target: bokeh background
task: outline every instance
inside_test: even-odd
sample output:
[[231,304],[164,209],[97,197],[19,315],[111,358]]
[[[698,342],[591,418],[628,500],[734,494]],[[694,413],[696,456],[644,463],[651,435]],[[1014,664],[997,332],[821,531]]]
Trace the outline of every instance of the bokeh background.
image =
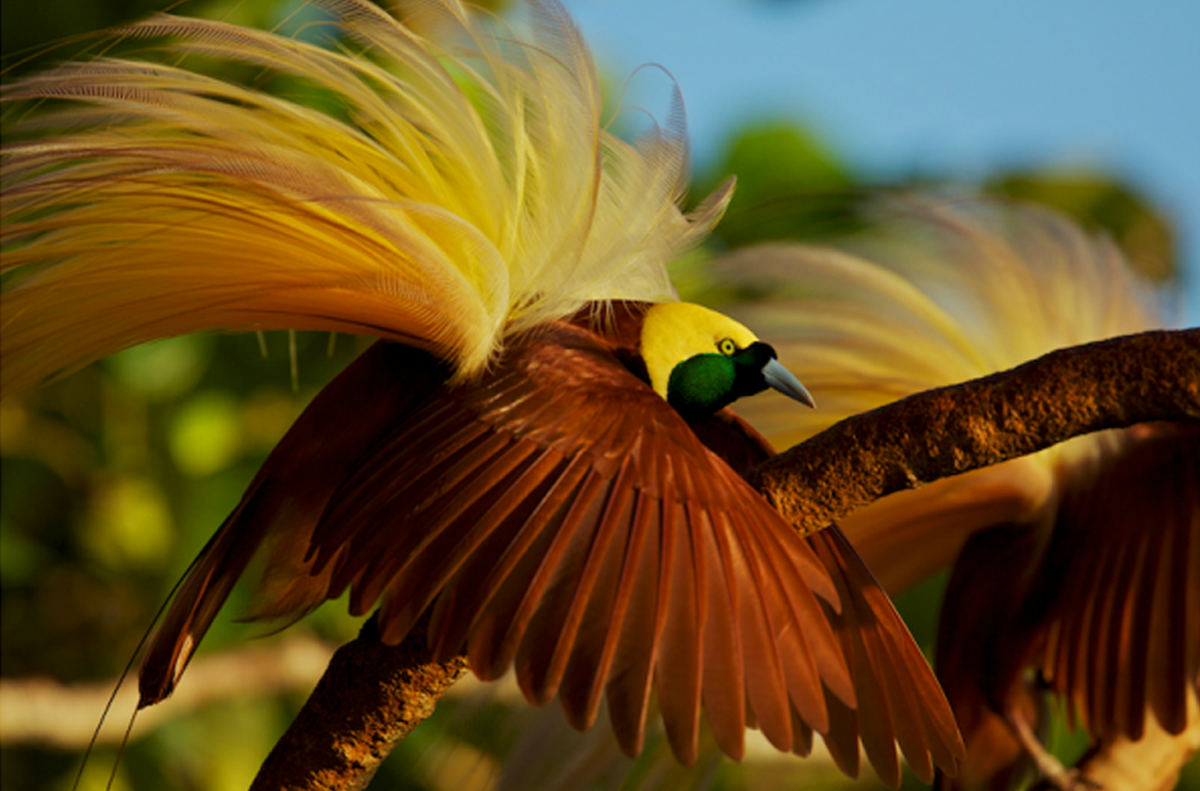
[[[714,251],[775,237],[830,241],[856,230],[854,206],[866,193],[899,189],[980,190],[1049,204],[1112,236],[1145,274],[1159,284],[1178,325],[1200,320],[1200,75],[1200,5],[1182,0],[1138,4],[1076,0],[967,3],[950,0],[693,0],[689,2],[570,0],[567,4],[591,43],[614,103],[660,115],[673,77],[686,98],[699,196],[731,172],[739,176],[738,196],[712,243]],[[261,461],[309,399],[365,345],[352,337],[267,335],[186,337],[130,350],[24,398],[0,401],[0,590],[0,674],[6,682],[45,678],[69,685],[77,705],[54,714],[59,732],[88,734],[100,716],[103,693],[122,670],[169,589],[234,504]],[[230,688],[132,739],[114,779],[113,789],[243,789],[316,680],[311,661],[284,679],[218,671]],[[392,755],[373,788],[489,789],[506,754],[523,749],[522,735],[529,714],[505,697],[467,691],[451,699]],[[5,0],[0,6],[5,81],[51,62],[96,51],[85,33],[167,8],[165,0]],[[207,639],[195,667],[250,646],[277,659],[295,645],[326,647],[351,638],[359,626],[334,603],[278,636],[232,619],[246,601],[238,594]],[[9,725],[0,728],[0,788],[70,788],[81,761],[78,735],[54,744],[16,740]],[[716,788],[760,788],[777,781],[831,789],[853,785],[828,765],[754,755],[746,764],[709,766],[705,779]],[[311,17],[298,0],[188,0],[178,11],[265,27],[296,27]],[[941,580],[936,578],[899,602],[920,643],[931,647]],[[617,764],[604,783],[626,776],[626,787],[678,781],[657,775],[661,744],[652,743],[639,765]],[[87,762],[81,789],[104,788],[117,751],[108,737]],[[1079,753],[1083,743],[1059,729],[1053,745],[1066,758]],[[647,116],[624,111],[612,122],[635,131]],[[6,686],[0,710],[27,705]],[[1180,785],[1200,789],[1196,762]],[[868,772],[858,787],[878,787]],[[111,715],[123,726],[128,710]]]

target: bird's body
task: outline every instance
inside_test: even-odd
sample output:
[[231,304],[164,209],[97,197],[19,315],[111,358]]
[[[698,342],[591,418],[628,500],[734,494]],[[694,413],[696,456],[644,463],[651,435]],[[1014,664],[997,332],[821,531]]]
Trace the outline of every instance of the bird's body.
[[1046,693],[1054,695],[1072,726],[1086,730],[1098,746],[1118,738],[1139,741],[1153,719],[1164,732],[1177,736],[1195,726],[1195,706],[1200,694],[1200,637],[1193,625],[1200,616],[1200,432],[1187,424],[1160,424],[1129,429],[1109,447],[1059,472],[1054,499],[1028,516],[976,525],[954,562],[941,617],[936,661],[973,756],[959,784],[966,787],[1011,788],[1036,766],[1015,728],[1044,733],[1048,716]]
[[[1182,733],[1200,692],[1200,449],[1194,426],[1158,423],[1079,437],[1045,451],[884,498],[841,520],[841,526],[893,594],[952,565],[937,635],[937,669],[968,743],[969,757],[958,780],[968,787],[1005,788],[1022,777],[1026,752],[1014,730],[1014,718],[1034,729],[1045,723],[1046,691],[1057,697],[1068,717],[1100,743],[1117,735],[1138,740],[1151,716],[1169,733]],[[770,297],[722,308],[759,329],[788,361],[804,360],[807,381],[821,394],[824,409],[785,420],[775,404],[748,400],[742,413],[776,442],[799,442],[835,420],[917,392],[999,371],[1059,348],[1162,326],[1145,289],[1111,243],[1043,210],[971,203],[945,205],[919,201],[897,204],[881,213],[883,234],[860,256],[841,251],[782,244],[739,250],[717,265],[722,288],[746,288]]]
[[[425,352],[393,343],[376,344],[321,393],[269,458],[239,506],[200,557],[149,650],[141,678],[145,705],[168,695],[209,622],[262,543],[271,547],[259,616],[292,618],[350,587],[352,612],[365,614],[378,603],[382,639],[398,643],[432,605],[429,642],[438,658],[465,652],[478,676],[497,679],[513,665],[528,699],[541,704],[558,695],[574,727],[589,728],[604,696],[623,750],[639,753],[652,683],[675,755],[694,761],[701,704],[722,750],[739,758],[746,723],[755,723],[779,749],[808,753],[815,730],[835,742],[847,767],[857,770],[859,732],[852,714],[864,689],[886,736],[869,744],[881,772],[898,774],[893,733],[910,727],[901,746],[928,774],[930,751],[939,765],[954,766],[953,727],[911,638],[875,584],[836,528],[804,541],[738,475],[772,452],[758,435],[726,409],[688,423],[653,389],[640,350],[645,312],[677,307],[618,302],[607,311],[549,325],[512,345],[478,382],[453,383],[443,363]],[[900,684],[871,667],[885,657]]]
[[[530,699],[543,704],[559,693],[576,727],[590,727],[605,689],[625,749],[637,753],[652,677],[681,754],[693,753],[700,697],[730,728],[721,734],[726,750],[739,755],[745,711],[785,750],[792,747],[789,693],[802,721],[827,731],[823,683],[848,707],[855,701],[846,665],[813,591],[836,609],[840,600],[828,572],[771,508],[697,436],[639,372],[638,331],[646,306],[620,303],[603,319],[551,323],[512,344],[478,382],[452,383],[443,362],[420,350],[385,342],[368,351],[323,392],[281,443],[189,577],[148,655],[141,681],[145,704],[165,698],[220,603],[262,542],[273,546],[261,614],[292,618],[350,587],[352,613],[366,614],[379,602],[382,639],[398,643],[436,599],[429,637],[436,656],[448,658],[465,649],[478,676],[496,679],[515,662],[519,681]],[[737,448],[739,424],[716,419],[702,430]],[[740,601],[731,590],[766,592]]]
[[139,342],[186,332],[281,328],[350,331],[382,338],[318,396],[285,436],[188,573],[148,650],[139,679],[144,706],[168,696],[232,588],[261,550],[267,559],[256,615],[292,618],[349,588],[352,612],[378,611],[381,637],[395,644],[430,610],[429,642],[439,658],[465,651],[477,675],[493,679],[513,666],[526,697],[539,704],[558,696],[575,727],[589,727],[604,696],[622,748],[639,751],[652,687],[676,757],[694,760],[702,710],[724,752],[741,757],[745,727],[758,726],[779,749],[807,754],[815,731],[824,734],[846,771],[858,772],[858,741],[889,783],[899,784],[897,742],[922,778],[936,765],[952,772],[963,748],[944,698],[908,632],[849,544],[834,530],[803,540],[738,474],[772,451],[723,406],[771,387],[811,405],[812,398],[748,329],[717,313],[675,301],[664,265],[704,235],[725,208],[728,186],[686,216],[679,209],[687,155],[678,96],[668,125],[629,145],[600,126],[598,82],[587,50],[561,6],[531,1],[532,35],[483,21],[454,1],[404,4],[401,10],[443,37],[431,41],[364,0],[329,0],[330,34],[351,51],[335,51],[236,26],[163,16],[126,30],[128,36],[178,35],[169,56],[216,55],[302,80],[340,103],[330,114],[260,89],[200,74],[178,64],[101,60],[34,77],[6,89],[6,101],[70,99],[55,136],[6,146],[4,380],[6,394]]

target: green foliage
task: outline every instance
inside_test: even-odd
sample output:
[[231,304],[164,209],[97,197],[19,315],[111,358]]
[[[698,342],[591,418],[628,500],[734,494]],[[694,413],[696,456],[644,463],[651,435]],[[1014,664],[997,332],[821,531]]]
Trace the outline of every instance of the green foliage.
[[1177,241],[1169,219],[1160,208],[1153,206],[1131,188],[1110,174],[1082,171],[1017,171],[999,174],[984,185],[984,190],[1013,199],[1042,204],[1070,216],[1087,228],[1106,233],[1116,241],[1130,261],[1147,277],[1158,282],[1170,282],[1180,275]]
[[740,130],[725,147],[722,157],[709,173],[700,176],[692,192],[697,196],[706,195],[732,173],[738,177],[737,189],[726,215],[715,231],[713,238],[732,248],[762,241],[781,239],[825,239],[849,233],[861,227],[853,210],[863,191],[864,183],[817,135],[798,123],[779,121],[752,122]]
[[[113,679],[121,671],[176,580],[238,500],[260,464],[308,400],[367,343],[358,339],[341,337],[330,354],[329,335],[299,335],[296,343],[300,390],[294,393],[286,334],[266,336],[268,355],[264,358],[254,335],[180,338],[133,349],[25,396],[0,401],[0,488],[0,586],[4,591],[0,671],[6,679],[45,674],[65,683]],[[124,757],[117,788],[243,788],[294,714],[299,702],[252,699],[213,705],[165,726],[131,747]],[[69,787],[79,755],[43,749],[5,748],[2,788]],[[246,592],[238,592],[203,644],[201,654],[246,642],[264,628],[234,622],[246,609]],[[301,626],[337,642],[353,636],[356,626],[337,605],[323,609]],[[94,755],[83,788],[103,788],[115,754],[106,748]],[[76,715],[99,720],[99,710]]]
[[[341,338],[329,354],[329,336],[299,335],[296,359],[300,388],[294,393],[286,335],[266,337],[267,357],[253,335],[179,338],[130,350],[30,394],[0,403],[0,587],[3,591],[0,670],[6,679],[44,674],[64,682],[111,679],[121,671],[172,585],[238,500],[255,471],[307,401],[365,345],[361,340]],[[737,194],[713,241],[714,250],[776,239],[823,240],[852,233],[863,226],[857,209],[868,192],[914,185],[872,182],[799,121],[750,123],[729,142],[719,163],[700,177],[691,194],[704,196],[731,172],[739,177]],[[242,788],[297,708],[298,701],[257,699],[222,703],[166,726],[127,750],[113,788]],[[995,175],[985,186],[996,193],[1053,206],[1111,234],[1148,273],[1164,280],[1177,272],[1174,238],[1163,213],[1109,175],[1027,172]],[[468,780],[431,779],[447,767],[494,766],[513,745],[512,733],[524,705],[453,701],[403,743],[381,772],[377,786],[393,788],[473,787]],[[162,7],[160,0],[44,0],[38,3],[5,2],[2,6],[6,80],[51,58],[74,56],[100,39],[49,48],[48,43],[143,16]],[[69,788],[79,755],[43,748],[5,748],[0,773],[0,788]],[[268,27],[283,21],[297,4],[209,0],[186,3],[181,12]],[[897,603],[922,647],[931,650],[944,577],[915,588]],[[751,788],[776,776],[797,783],[797,761],[785,766],[721,764],[711,777],[715,788]],[[244,642],[255,630],[232,622],[245,598],[239,594],[206,639],[201,653]],[[341,604],[324,607],[302,627],[342,640],[355,629]],[[103,788],[116,753],[106,747],[93,756],[81,789]],[[675,270],[681,291],[695,290],[707,252],[701,251]],[[843,787],[849,782],[827,766],[803,775],[810,787]],[[653,775],[654,743],[626,780],[627,788]],[[1200,787],[1200,769],[1194,761],[1180,787]]]

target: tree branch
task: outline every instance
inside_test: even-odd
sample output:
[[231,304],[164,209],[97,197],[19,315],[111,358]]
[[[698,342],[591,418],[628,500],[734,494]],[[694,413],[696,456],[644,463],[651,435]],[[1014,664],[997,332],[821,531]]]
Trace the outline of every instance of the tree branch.
[[[1058,351],[1012,370],[959,385],[928,391],[846,420],[752,470],[751,481],[803,534],[819,530],[843,515],[886,494],[1035,452],[1078,435],[1150,421],[1200,420],[1200,329],[1145,333]],[[467,669],[463,657],[444,664],[430,662],[423,621],[399,647],[383,646],[370,621],[357,640],[340,649],[303,711],[264,764],[253,790],[364,788],[389,750],[432,711],[437,700]]]
[[1035,452],[1083,434],[1145,422],[1200,419],[1200,329],[1149,332],[1058,350],[1014,369],[957,385],[926,391],[845,420],[751,470],[748,479],[803,534],[810,534],[882,496]]
[[468,671],[465,656],[443,663],[433,662],[425,638],[428,626],[428,614],[415,625],[408,638],[396,647],[380,643],[374,615],[367,621],[357,638],[336,652],[320,682],[291,726],[268,756],[251,787],[251,791],[275,789],[310,789],[314,791],[346,791],[365,788],[392,747],[432,713],[438,699]]

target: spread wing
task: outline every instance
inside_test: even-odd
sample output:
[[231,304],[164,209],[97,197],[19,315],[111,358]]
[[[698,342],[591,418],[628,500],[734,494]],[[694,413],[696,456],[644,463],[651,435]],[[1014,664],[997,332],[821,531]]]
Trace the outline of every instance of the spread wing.
[[1023,751],[1002,716],[1018,716],[1034,724],[1040,714],[1024,674],[1027,667],[1040,668],[1041,682],[1063,700],[1068,715],[1100,741],[1117,735],[1141,739],[1148,714],[1172,734],[1186,728],[1188,707],[1200,683],[1200,533],[1200,429],[1178,425],[1152,425],[1129,430],[1118,450],[1076,465],[1056,511],[1041,516],[1042,522],[1016,521],[973,534],[957,560],[946,593],[939,629],[938,671],[970,745],[972,778],[1009,777]]
[[[860,743],[880,778],[891,787],[900,786],[900,766],[896,748],[897,744],[918,778],[931,783],[935,766],[953,776],[967,754],[948,700],[927,662],[889,598],[840,528],[835,525],[805,538],[837,586],[841,609],[826,608],[826,614],[840,640],[854,684],[857,707],[850,707],[827,694],[831,728],[823,737],[840,769],[857,777],[860,765]],[[740,472],[774,454],[769,444],[746,422],[727,410],[696,427],[700,437]],[[801,728],[803,745],[810,745],[812,733]]]
[[743,480],[702,444],[672,408],[619,363],[609,347],[589,331],[559,323],[513,350],[496,370],[470,386],[438,385],[446,371],[421,352],[385,344],[376,345],[335,383],[313,404],[267,463],[244,500],[206,549],[155,639],[143,680],[144,698],[165,696],[231,585],[259,544],[271,545],[261,615],[290,616],[350,588],[352,610],[363,614],[380,602],[379,623],[385,641],[400,641],[431,604],[430,643],[441,658],[466,650],[476,674],[494,679],[513,665],[526,696],[539,704],[557,695],[575,727],[589,727],[605,694],[617,737],[626,752],[638,753],[653,684],[673,749],[684,762],[694,759],[702,706],[724,752],[740,757],[745,726],[756,725],[783,751],[796,747],[797,729],[828,730],[827,694],[852,707],[856,701],[839,642],[823,612],[840,607],[837,587],[813,552]]
[[855,702],[842,654],[814,592],[836,609],[839,599],[832,580],[812,552],[756,493],[701,443],[673,409],[618,362],[608,347],[587,331],[560,325],[515,350],[494,373],[472,387],[447,387],[385,435],[333,497],[311,540],[313,568],[330,575],[329,596],[350,587],[352,610],[364,613],[382,598],[379,616],[384,640],[399,641],[432,603],[430,638],[436,655],[449,657],[465,648],[476,674],[493,679],[515,664],[518,680],[528,699],[541,704],[558,694],[573,725],[589,727],[605,694],[618,741],[629,754],[639,752],[652,684],[656,684],[666,730],[678,757],[694,760],[701,704],[724,751],[739,758],[746,724],[755,724],[782,750],[794,748],[794,719],[822,732],[828,727],[825,687],[850,706]]
[[236,507],[195,560],[147,650],[139,675],[140,707],[164,700],[172,691],[195,650],[233,588],[264,543],[270,545],[280,564],[297,573],[288,574],[282,569],[269,580],[258,613],[265,617],[298,617],[325,600],[326,582],[300,573],[302,564],[288,554],[311,533],[329,500],[385,430],[440,386],[448,375],[448,368],[425,353],[399,344],[376,343],[318,394],[269,456]]
[[[1121,734],[1135,740],[1142,737],[1146,713],[1151,711],[1165,730],[1176,735],[1186,728],[1188,701],[1200,692],[1200,526],[1200,428],[1181,426],[1154,426],[1122,456],[1105,462],[1095,478],[1070,491],[1060,513],[1060,526],[1045,558],[1043,578],[1047,580],[1056,602],[1046,618],[1049,632],[1042,671],[1052,688],[1071,703],[1070,712],[1094,735]],[[1031,596],[1031,607],[1042,604]]]

